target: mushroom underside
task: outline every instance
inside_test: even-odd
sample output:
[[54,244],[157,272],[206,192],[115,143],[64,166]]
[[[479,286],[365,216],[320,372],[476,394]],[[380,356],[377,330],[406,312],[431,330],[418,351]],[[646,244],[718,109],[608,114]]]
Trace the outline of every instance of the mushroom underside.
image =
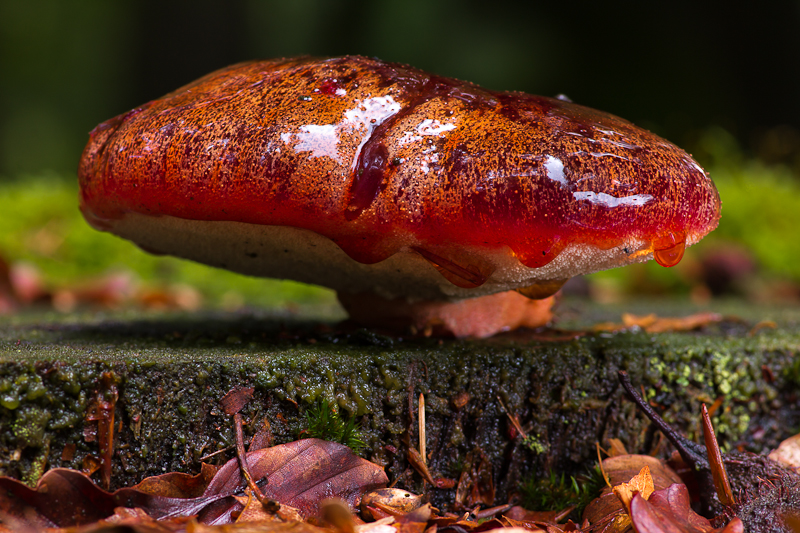
[[[189,220],[168,216],[149,216],[136,213],[128,213],[104,229],[132,241],[148,252],[172,255],[252,276],[288,279],[325,286],[349,294],[370,293],[387,300],[402,299],[412,303],[422,301],[455,301],[538,285],[651,259],[653,255],[650,242],[632,239],[619,246],[604,250],[582,243],[568,245],[555,259],[543,267],[534,269],[522,265],[507,246],[495,249],[466,249],[467,256],[472,253],[495,266],[495,270],[485,283],[475,288],[462,288],[451,283],[427,260],[410,248],[415,242],[380,263],[362,264],[352,259],[330,239],[312,231],[284,226],[257,225],[238,222]],[[691,246],[700,236],[688,234],[685,243]]]

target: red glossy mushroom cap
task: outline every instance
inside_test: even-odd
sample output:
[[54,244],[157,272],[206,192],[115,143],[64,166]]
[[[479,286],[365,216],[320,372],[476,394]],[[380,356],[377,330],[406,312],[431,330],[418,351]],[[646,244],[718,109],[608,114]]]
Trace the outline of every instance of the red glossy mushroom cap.
[[130,239],[149,250],[176,255],[248,274],[288,278],[324,285],[349,293],[375,293],[385,298],[456,299],[520,288],[545,294],[569,277],[652,258],[669,267],[680,260],[685,246],[695,243],[718,224],[720,201],[712,181],[691,157],[678,147],[620,118],[565,101],[518,93],[495,92],[405,66],[359,57],[300,59],[245,63],[228,67],[96,127],[80,163],[81,208],[92,225]]

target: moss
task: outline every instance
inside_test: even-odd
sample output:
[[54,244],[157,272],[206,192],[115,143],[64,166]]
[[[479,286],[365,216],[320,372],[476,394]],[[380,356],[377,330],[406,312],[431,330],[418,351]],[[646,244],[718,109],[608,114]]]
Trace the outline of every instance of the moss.
[[44,444],[45,438],[45,428],[47,423],[51,417],[51,413],[39,407],[31,406],[26,406],[18,411],[12,426],[12,433],[19,448],[34,447],[40,447]]
[[[522,476],[541,478],[557,464],[559,472],[575,475],[595,460],[594,442],[611,437],[622,438],[630,451],[649,451],[645,421],[620,394],[615,371],[625,368],[674,426],[693,433],[700,404],[723,397],[723,406],[715,412],[715,423],[724,445],[742,444],[756,452],[774,446],[800,424],[800,415],[791,395],[796,388],[794,356],[800,346],[798,311],[781,318],[779,328],[748,337],[749,326],[733,320],[708,329],[704,334],[649,334],[634,332],[580,338],[563,342],[540,342],[519,334],[482,341],[452,341],[387,339],[381,336],[335,328],[322,334],[316,322],[278,320],[268,313],[232,314],[136,314],[56,316],[26,315],[0,319],[0,393],[19,399],[14,409],[0,405],[0,426],[9,427],[20,413],[50,413],[42,439],[50,439],[48,466],[79,466],[86,455],[98,453],[97,444],[83,439],[83,416],[104,372],[112,372],[120,378],[116,420],[122,422],[112,480],[118,485],[134,483],[146,475],[198,469],[200,459],[233,444],[231,422],[218,406],[218,400],[234,386],[254,386],[254,397],[242,411],[249,434],[268,420],[276,443],[294,440],[306,426],[304,412],[325,398],[359,426],[365,442],[364,456],[384,463],[391,478],[399,477],[406,469],[404,448],[416,439],[415,412],[409,412],[409,402],[424,392],[427,403],[427,432],[432,470],[442,472],[477,447],[491,460],[499,494],[516,487]],[[19,476],[35,469],[36,447],[15,462],[10,457],[19,446],[13,432],[0,432],[0,471]],[[520,441],[509,441],[508,418],[497,402],[498,395],[541,446],[528,447]],[[613,318],[618,309],[586,307],[584,318],[589,323]],[[77,446],[73,461],[63,464],[60,453],[68,443]],[[774,428],[756,439],[746,431],[748,426]],[[227,451],[205,460],[219,462],[233,456]],[[764,366],[770,368],[776,379],[765,380]],[[744,307],[757,321],[759,310]],[[453,401],[466,392],[467,404]],[[27,442],[45,442],[32,434]],[[229,344],[231,335],[243,342]]]
[[365,443],[357,425],[354,417],[343,418],[339,410],[326,399],[322,400],[306,410],[305,416],[307,427],[304,431],[305,436],[341,443],[352,449],[354,453],[358,453],[365,447]]
[[599,468],[595,467],[590,470],[588,474],[575,477],[556,474],[552,472],[547,476],[540,479],[531,478],[523,481],[520,487],[522,498],[521,504],[524,508],[535,511],[560,511],[572,506],[576,507],[570,514],[576,521],[580,519],[584,508],[599,495],[600,491],[605,484],[604,478]]
[[523,440],[523,445],[528,449],[535,454],[541,454],[547,451],[547,445],[543,444],[538,436],[527,435]]

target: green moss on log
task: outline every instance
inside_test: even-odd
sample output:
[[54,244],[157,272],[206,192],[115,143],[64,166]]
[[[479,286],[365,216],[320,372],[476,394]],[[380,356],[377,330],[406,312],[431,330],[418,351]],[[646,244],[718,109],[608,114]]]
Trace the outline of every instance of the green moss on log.
[[[798,312],[787,311],[779,317],[779,328],[749,333],[759,314],[751,308],[745,320],[727,320],[700,333],[647,334],[640,331],[584,336],[561,341],[546,341],[526,332],[477,341],[390,338],[373,332],[258,314],[168,315],[61,318],[37,315],[1,319],[0,346],[0,473],[34,481],[43,465],[79,468],[100,452],[88,414],[96,399],[111,400],[100,376],[111,372],[117,381],[113,483],[116,487],[169,471],[196,471],[201,460],[221,462],[233,456],[231,420],[222,413],[217,401],[233,387],[253,386],[255,395],[242,411],[250,436],[268,420],[276,443],[294,440],[304,428],[306,412],[321,401],[335,402],[345,417],[355,417],[365,441],[364,456],[387,467],[389,475],[411,489],[421,489],[419,476],[408,474],[405,448],[417,445],[416,412],[418,394],[425,393],[429,463],[434,473],[455,478],[477,458],[488,457],[500,498],[524,477],[541,477],[552,471],[572,475],[584,472],[595,461],[595,441],[620,437],[631,451],[649,451],[657,440],[633,405],[624,399],[615,374],[625,368],[669,421],[693,435],[701,402],[723,401],[715,416],[717,432],[726,447],[741,444],[757,452],[774,446],[800,426],[797,396],[799,368],[795,355],[800,348]],[[516,435],[497,397],[530,429],[528,442]],[[591,308],[583,320],[610,319],[616,311]]]

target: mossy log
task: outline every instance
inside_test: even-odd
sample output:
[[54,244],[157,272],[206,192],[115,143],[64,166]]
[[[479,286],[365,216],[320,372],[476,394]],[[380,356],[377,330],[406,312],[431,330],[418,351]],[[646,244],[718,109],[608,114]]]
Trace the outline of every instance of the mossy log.
[[[172,471],[197,471],[203,458],[223,449],[206,461],[221,462],[234,456],[232,421],[220,408],[218,400],[234,387],[254,387],[254,396],[242,411],[248,436],[268,422],[275,443],[298,439],[305,426],[305,412],[324,398],[337,403],[342,413],[356,418],[367,445],[361,455],[386,467],[390,479],[401,478],[400,486],[421,491],[421,478],[409,469],[406,448],[419,445],[416,415],[419,393],[425,394],[428,461],[433,473],[456,480],[472,460],[490,463],[498,498],[507,497],[525,477],[585,472],[596,460],[595,442],[619,437],[631,451],[650,452],[662,442],[618,386],[617,371],[625,368],[668,422],[694,436],[701,402],[720,402],[713,419],[722,444],[764,452],[800,428],[800,361],[800,309],[761,309],[736,303],[714,306],[728,318],[699,332],[649,334],[638,330],[611,334],[576,335],[522,331],[480,341],[395,338],[319,320],[255,312],[228,314],[130,314],[71,316],[37,313],[0,319],[0,473],[34,482],[46,467],[82,468],[101,455],[95,432],[98,401],[113,404],[115,414],[112,486],[130,485],[147,476]],[[617,320],[621,311],[683,316],[694,311],[684,304],[657,302],[606,308],[579,301],[561,302],[562,327],[577,330],[603,320]],[[519,420],[529,439],[523,440],[516,433],[498,398]],[[752,328],[762,319],[773,319],[778,327]],[[438,491],[435,501],[453,499],[452,491]]]

